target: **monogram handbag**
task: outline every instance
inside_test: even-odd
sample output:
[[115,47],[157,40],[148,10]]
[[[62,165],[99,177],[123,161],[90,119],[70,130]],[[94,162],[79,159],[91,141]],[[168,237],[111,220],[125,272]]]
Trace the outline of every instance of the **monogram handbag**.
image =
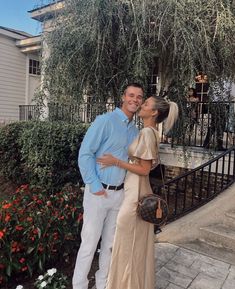
[[163,186],[163,188],[165,199],[162,197],[156,194],[152,193],[141,198],[140,199],[138,203],[137,209],[137,213],[144,221],[152,223],[158,227],[160,228],[162,226],[166,223],[169,211],[167,202],[164,179],[162,170],[161,161],[159,164],[160,168]]
[[166,223],[168,214],[168,206],[166,201],[161,197],[155,194],[150,194],[141,198],[138,203],[137,210],[138,215],[145,221],[148,222],[152,223],[160,227],[164,225]]

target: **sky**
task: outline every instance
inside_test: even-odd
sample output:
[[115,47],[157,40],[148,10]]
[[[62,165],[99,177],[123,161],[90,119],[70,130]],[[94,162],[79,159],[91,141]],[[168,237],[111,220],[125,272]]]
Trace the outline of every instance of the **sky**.
[[40,22],[30,18],[30,14],[26,11],[32,10],[48,3],[48,1],[38,0],[0,0],[0,26],[4,26],[5,27],[23,31],[33,35],[39,35],[41,30],[41,26]]

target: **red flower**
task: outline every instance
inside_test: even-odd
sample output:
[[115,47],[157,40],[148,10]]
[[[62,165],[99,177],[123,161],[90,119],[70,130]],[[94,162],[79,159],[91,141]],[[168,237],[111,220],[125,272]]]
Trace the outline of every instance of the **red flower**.
[[17,187],[16,193],[18,193],[22,190],[24,190],[28,189],[29,185],[27,184],[23,184],[25,185],[21,185],[18,189]]
[[15,205],[20,204],[21,199],[15,199],[17,200],[13,200],[13,204]]
[[28,189],[29,185],[30,184],[24,184],[20,186],[22,187],[20,188],[24,189]]
[[11,218],[11,217],[8,213],[5,217],[5,222],[8,222]]
[[13,205],[10,203],[8,203],[2,206],[3,209],[7,209],[11,207]]
[[25,258],[21,258],[19,261],[21,264],[25,262]]
[[0,239],[2,239],[4,235],[4,231],[0,231]]
[[21,268],[22,273],[23,272],[29,269],[27,268],[29,267],[25,266]]
[[30,222],[34,221],[33,220],[33,218],[31,217],[27,217],[27,221]]
[[25,214],[24,213],[24,209],[20,209],[19,211],[18,209],[18,214],[21,215]]
[[58,238],[58,232],[54,232],[53,234],[54,240],[57,240]]
[[18,225],[17,224],[15,228],[18,232],[19,231],[23,230],[23,227]]
[[43,252],[44,250],[43,246],[41,245],[39,245],[38,250],[39,252]]
[[81,213],[79,213],[77,221],[80,222],[83,218],[83,214]]
[[38,235],[38,229],[37,228],[33,230],[33,234],[36,235]]
[[19,252],[21,248],[20,244],[18,242],[14,241],[12,245],[11,250],[13,252]]

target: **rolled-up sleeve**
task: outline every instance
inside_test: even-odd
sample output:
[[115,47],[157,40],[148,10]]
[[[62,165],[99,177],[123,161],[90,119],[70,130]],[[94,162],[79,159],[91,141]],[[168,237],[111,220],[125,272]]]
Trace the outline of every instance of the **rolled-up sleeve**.
[[101,191],[103,187],[97,175],[96,168],[96,154],[105,139],[106,134],[105,129],[106,131],[106,124],[107,122],[105,116],[98,116],[88,130],[84,138],[80,148],[78,159],[78,164],[84,183],[90,185],[90,192],[95,193]]

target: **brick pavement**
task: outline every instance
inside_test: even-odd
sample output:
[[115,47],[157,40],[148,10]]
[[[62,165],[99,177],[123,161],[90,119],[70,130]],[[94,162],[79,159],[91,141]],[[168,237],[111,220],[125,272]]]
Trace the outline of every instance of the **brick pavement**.
[[155,247],[156,267],[156,285],[155,289],[231,289],[235,289],[235,266],[226,262],[220,261],[215,258],[212,258],[202,254],[168,243],[156,243]]

